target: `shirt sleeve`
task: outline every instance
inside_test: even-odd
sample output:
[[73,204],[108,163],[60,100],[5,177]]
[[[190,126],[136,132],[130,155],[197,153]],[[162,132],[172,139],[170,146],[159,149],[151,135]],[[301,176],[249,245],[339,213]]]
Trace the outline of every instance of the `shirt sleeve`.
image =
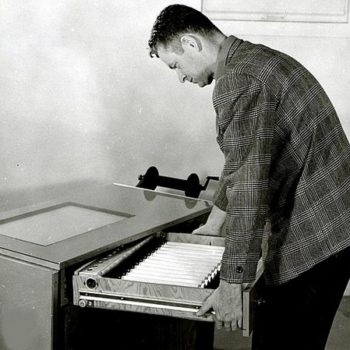
[[214,198],[214,204],[227,213],[223,228],[225,235],[225,250],[223,256],[221,268],[221,278],[230,283],[242,283],[254,281],[258,261],[261,254],[261,245],[268,208],[268,192],[269,174],[271,163],[271,146],[273,134],[273,126],[276,110],[276,99],[265,85],[258,80],[248,76],[233,76],[227,75],[220,78],[215,88],[213,100],[215,109],[217,113],[218,131],[218,141],[226,159],[217,191]]

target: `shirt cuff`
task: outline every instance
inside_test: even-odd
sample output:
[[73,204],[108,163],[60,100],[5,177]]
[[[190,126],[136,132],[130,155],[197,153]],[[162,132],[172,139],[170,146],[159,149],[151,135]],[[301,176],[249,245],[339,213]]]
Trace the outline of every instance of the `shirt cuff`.
[[220,274],[220,279],[222,279],[229,283],[235,283],[239,284],[246,283],[250,283],[254,281],[256,277],[256,275],[258,260],[253,262],[239,261],[239,259],[235,259],[235,261],[230,262],[223,260],[221,265]]

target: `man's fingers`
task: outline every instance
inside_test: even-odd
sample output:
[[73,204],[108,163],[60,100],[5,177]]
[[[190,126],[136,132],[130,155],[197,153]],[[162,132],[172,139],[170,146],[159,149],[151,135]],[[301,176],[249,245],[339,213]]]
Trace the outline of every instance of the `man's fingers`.
[[234,331],[238,329],[242,329],[242,318],[236,318],[229,320],[221,321],[216,318],[215,317],[216,326],[219,330],[220,329],[224,326],[226,331]]
[[215,324],[217,329],[219,330],[223,328],[223,322],[219,321],[216,321]]
[[207,312],[212,309],[212,306],[210,298],[206,299],[202,306],[196,314],[198,316],[202,316]]
[[196,234],[201,232],[201,228],[203,225],[204,224],[200,225],[197,229],[193,230],[192,234]]
[[230,331],[231,329],[231,322],[224,322],[224,326],[227,331]]

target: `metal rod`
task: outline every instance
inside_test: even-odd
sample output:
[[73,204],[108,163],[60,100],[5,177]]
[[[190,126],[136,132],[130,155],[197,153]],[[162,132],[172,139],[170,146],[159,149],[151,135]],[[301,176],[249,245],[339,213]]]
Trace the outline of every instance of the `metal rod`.
[[180,311],[188,312],[192,312],[194,313],[198,311],[199,307],[195,306],[182,306],[162,304],[149,302],[147,300],[143,301],[144,300],[137,301],[123,300],[125,299],[108,298],[92,296],[88,296],[80,295],[80,299],[81,299],[94,302],[95,301],[120,304],[126,305],[139,306],[155,308],[160,309],[166,309]]

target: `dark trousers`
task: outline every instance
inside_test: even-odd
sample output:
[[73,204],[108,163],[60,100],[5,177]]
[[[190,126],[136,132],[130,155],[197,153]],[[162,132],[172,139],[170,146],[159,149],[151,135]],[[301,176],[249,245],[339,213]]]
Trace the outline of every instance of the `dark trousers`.
[[256,312],[252,343],[252,350],[324,350],[333,320],[350,277],[350,248],[348,248],[320,263],[298,277],[280,286],[274,287],[263,285],[260,294],[260,302]]

